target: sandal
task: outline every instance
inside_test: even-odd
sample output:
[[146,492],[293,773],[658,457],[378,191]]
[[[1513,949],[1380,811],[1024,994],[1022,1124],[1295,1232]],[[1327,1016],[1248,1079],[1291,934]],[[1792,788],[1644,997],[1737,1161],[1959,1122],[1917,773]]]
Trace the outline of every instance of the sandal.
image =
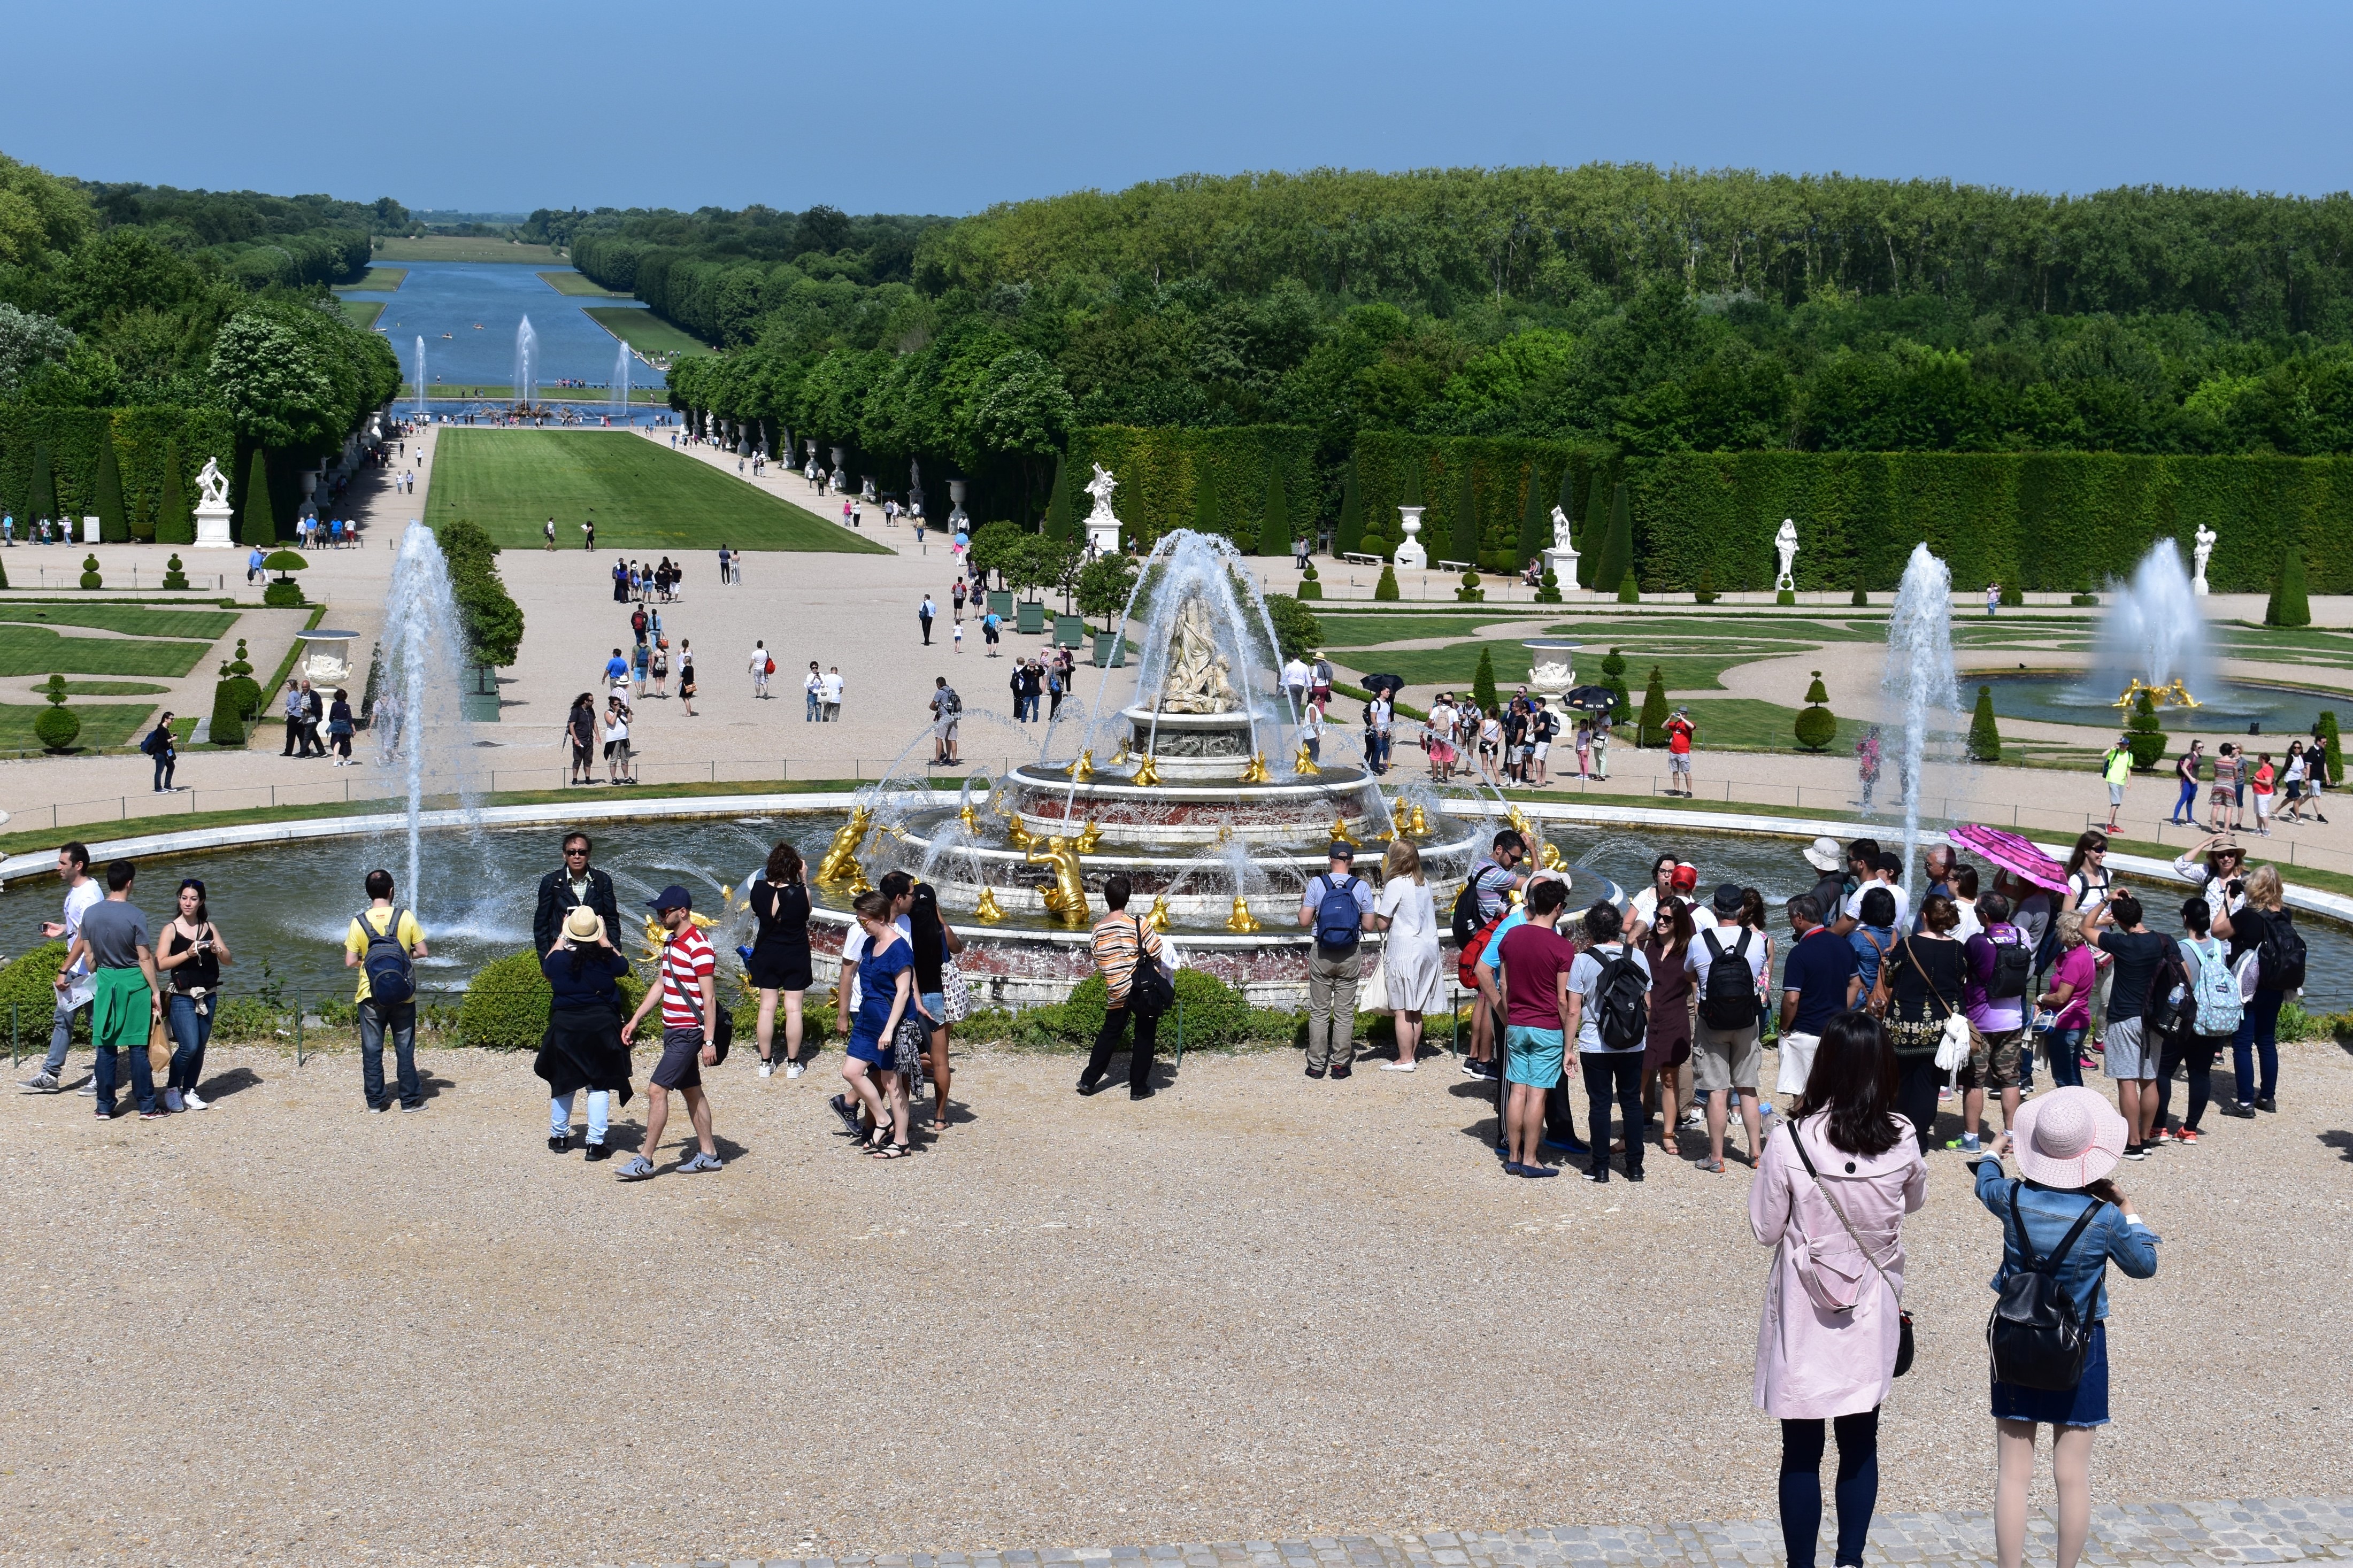
[[879,1149],[888,1143],[893,1122],[892,1117],[884,1116],[877,1121],[871,1134],[864,1142],[869,1152]]
[[870,1158],[887,1161],[907,1157],[912,1152],[911,1147],[904,1143],[892,1144],[878,1144],[870,1151]]

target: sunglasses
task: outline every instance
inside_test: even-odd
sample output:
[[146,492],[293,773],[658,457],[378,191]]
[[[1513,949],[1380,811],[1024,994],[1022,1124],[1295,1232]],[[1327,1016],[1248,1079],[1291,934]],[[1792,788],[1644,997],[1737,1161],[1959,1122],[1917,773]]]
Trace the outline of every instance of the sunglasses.
[[565,858],[586,858],[590,852],[587,848],[584,847],[579,849],[565,848],[563,852]]
[[183,891],[192,889],[198,891],[200,895],[205,893],[206,889],[205,882],[200,879],[190,878],[183,880],[178,889]]

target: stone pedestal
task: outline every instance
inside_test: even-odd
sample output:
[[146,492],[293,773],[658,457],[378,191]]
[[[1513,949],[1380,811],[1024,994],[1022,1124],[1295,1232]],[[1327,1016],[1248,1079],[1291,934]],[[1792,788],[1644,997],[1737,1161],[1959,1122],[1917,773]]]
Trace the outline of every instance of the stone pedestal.
[[1426,550],[1418,538],[1425,508],[1421,506],[1401,506],[1399,510],[1401,527],[1404,536],[1393,552],[1394,564],[1399,569],[1425,570],[1428,563]]
[[1564,591],[1575,590],[1578,585],[1577,575],[1580,553],[1572,546],[1566,548],[1547,548],[1543,552],[1546,567],[1554,574],[1557,586]]
[[231,531],[232,511],[230,506],[223,501],[199,503],[195,510],[195,548],[205,549],[235,547]]
[[1114,516],[1091,517],[1084,521],[1087,546],[1098,555],[1116,554],[1121,550],[1119,520]]

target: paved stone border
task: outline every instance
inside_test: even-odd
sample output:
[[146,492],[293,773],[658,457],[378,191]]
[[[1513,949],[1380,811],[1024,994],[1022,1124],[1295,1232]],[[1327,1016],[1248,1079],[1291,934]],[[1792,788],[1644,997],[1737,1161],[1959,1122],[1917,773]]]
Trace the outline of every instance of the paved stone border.
[[[837,1558],[698,1559],[638,1568],[1054,1568],[1134,1563],[1139,1568],[1761,1568],[1786,1561],[1778,1521],[1767,1519],[1624,1526],[1541,1527],[1506,1531],[1447,1531],[1135,1546],[987,1550],[969,1552],[861,1553]],[[2095,1568],[2124,1564],[2264,1563],[2311,1561],[2353,1561],[2353,1498],[2281,1498],[2096,1507],[2082,1562]],[[1874,1515],[1865,1563],[1982,1563],[1995,1561],[1993,1521],[1989,1510]],[[2025,1554],[2029,1564],[2049,1563],[2055,1555],[2056,1521],[2040,1510],[2030,1514]],[[1827,1564],[1833,1555],[1834,1521],[1828,1517],[1818,1561]]]

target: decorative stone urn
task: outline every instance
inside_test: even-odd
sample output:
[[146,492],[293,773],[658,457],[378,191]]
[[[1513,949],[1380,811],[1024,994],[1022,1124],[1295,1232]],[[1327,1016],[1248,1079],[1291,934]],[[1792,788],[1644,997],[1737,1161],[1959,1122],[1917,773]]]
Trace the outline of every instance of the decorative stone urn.
[[1414,505],[1399,507],[1401,531],[1404,536],[1396,548],[1393,559],[1397,567],[1410,569],[1427,569],[1428,560],[1426,550],[1418,537],[1426,506]]

